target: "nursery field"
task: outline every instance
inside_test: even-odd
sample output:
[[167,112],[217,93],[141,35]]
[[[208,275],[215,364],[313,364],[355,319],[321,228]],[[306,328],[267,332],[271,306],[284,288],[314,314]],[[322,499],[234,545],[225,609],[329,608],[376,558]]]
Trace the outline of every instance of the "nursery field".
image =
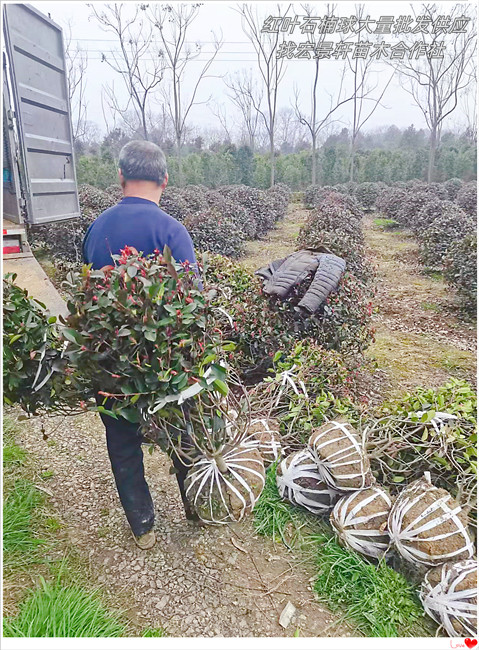
[[[284,185],[265,192],[231,185],[213,192],[199,186],[170,190],[164,208],[188,226],[198,250],[213,253],[205,263],[207,283],[215,287],[215,325],[234,346],[224,346],[229,360],[246,386],[253,409],[265,418],[264,400],[272,393],[276,401],[268,412],[291,451],[301,451],[314,428],[343,417],[360,431],[371,428],[366,476],[374,476],[395,498],[403,487],[430,470],[434,481],[460,501],[471,525],[475,527],[475,402],[476,348],[470,244],[472,212],[471,186],[425,188],[413,183],[407,188],[365,183],[357,188],[314,188],[292,195]],[[430,636],[447,634],[425,612],[417,594],[426,567],[407,563],[400,555],[374,560],[339,544],[327,519],[279,498],[275,462],[267,469],[265,486],[250,517],[218,527],[187,522],[168,457],[154,445],[145,449],[145,469],[156,510],[157,545],[148,552],[136,548],[117,496],[99,415],[90,411],[25,418],[16,402],[34,413],[37,405],[29,394],[6,408],[5,497],[11,543],[4,551],[5,633],[10,636],[30,635],[37,624],[31,601],[49,586],[58,590],[58,600],[92,597],[105,627],[91,636]],[[320,320],[296,321],[297,294],[282,309],[262,298],[260,280],[251,275],[256,269],[301,249],[319,247],[345,258],[348,270],[323,307]],[[106,208],[104,192],[84,186],[81,224],[68,226],[58,242],[47,226],[36,235],[36,254],[61,293],[67,271],[79,264],[80,238],[96,213]],[[459,422],[449,437],[436,440],[430,423],[438,411],[445,411]],[[67,389],[57,383],[43,400],[52,409],[64,404],[78,378],[72,369]],[[80,368],[87,373],[89,361],[80,355],[85,345],[70,328],[68,337]],[[416,214],[422,209],[431,226],[439,219],[438,232],[447,232],[450,242],[426,234]],[[428,412],[417,438],[406,417],[410,411]],[[7,394],[15,397],[24,368],[21,364]],[[81,280],[70,280],[69,291],[79,300]],[[308,389],[308,400],[301,399],[300,382]],[[140,267],[147,287],[149,267]],[[10,288],[9,300],[24,300]],[[123,265],[139,261],[124,254]],[[20,503],[24,520],[14,520]],[[117,332],[119,351],[126,335]],[[183,319],[192,315],[180,304]],[[406,192],[414,207],[403,201]],[[385,429],[384,418],[395,428]]]

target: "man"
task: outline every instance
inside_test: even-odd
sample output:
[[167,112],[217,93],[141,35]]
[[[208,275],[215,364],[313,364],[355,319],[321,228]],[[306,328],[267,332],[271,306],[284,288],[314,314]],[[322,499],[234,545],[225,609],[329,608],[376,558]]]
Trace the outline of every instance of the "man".
[[[162,150],[153,143],[145,141],[131,141],[122,148],[119,159],[119,179],[125,196],[118,204],[102,212],[89,228],[83,242],[83,256],[86,264],[91,264],[93,269],[99,269],[112,263],[111,255],[118,254],[126,246],[132,246],[145,255],[151,254],[157,249],[162,251],[167,244],[176,261],[196,264],[193,243],[185,227],[160,209],[158,205],[168,181],[166,161]],[[153,502],[144,475],[143,456],[141,445],[143,440],[136,425],[122,418],[116,419],[100,414],[106,429],[107,447],[120,499],[137,545],[144,549],[151,548],[155,543]],[[197,519],[189,509],[184,489],[184,481],[187,471],[177,455],[173,455],[173,460],[187,519]],[[102,399],[97,394],[97,403],[102,403]]]

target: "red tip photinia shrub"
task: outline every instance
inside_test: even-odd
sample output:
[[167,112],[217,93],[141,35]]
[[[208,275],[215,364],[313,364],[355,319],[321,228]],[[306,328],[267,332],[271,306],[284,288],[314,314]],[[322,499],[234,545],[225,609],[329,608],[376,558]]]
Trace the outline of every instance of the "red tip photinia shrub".
[[174,262],[165,248],[165,256],[157,252],[153,256],[141,257],[134,248],[125,247],[119,256],[113,256],[115,263],[95,272],[85,265],[80,273],[70,274],[65,284],[69,292],[67,326],[60,333],[68,343],[67,356],[83,378],[87,378],[105,398],[114,398],[109,410],[133,422],[139,422],[150,409],[159,409],[162,403],[168,404],[168,398],[201,381],[206,366],[216,360],[221,344],[221,333],[212,322],[211,309],[205,294],[198,288],[196,275],[188,263],[179,265]]
[[420,250],[423,263],[432,269],[441,271],[443,261],[453,243],[460,240],[467,234],[474,232],[475,226],[475,221],[464,212],[456,205],[448,202],[447,206],[443,208],[442,213],[421,233]]
[[225,337],[237,345],[229,360],[247,381],[255,380],[270,368],[272,356],[278,351],[289,350],[294,342],[310,338],[323,347],[351,354],[364,350],[372,340],[373,333],[370,326],[372,307],[370,295],[352,274],[344,274],[337,291],[331,294],[319,313],[313,316],[301,314],[295,309],[305,293],[302,286],[292,291],[285,303],[262,294],[262,281],[238,264],[220,256],[212,256],[208,262],[207,283],[218,291],[213,303],[216,308],[215,317]]
[[477,181],[473,181],[465,184],[460,188],[458,192],[456,197],[456,201],[460,208],[467,214],[471,216],[477,216]]
[[473,316],[476,314],[477,306],[477,237],[475,232],[471,232],[464,237],[451,245],[443,261],[444,277],[457,291],[460,305],[463,311]]
[[357,185],[355,190],[354,195],[356,199],[360,205],[366,212],[370,212],[374,209],[376,200],[378,195],[380,191],[380,187],[377,183],[371,182],[365,182]]

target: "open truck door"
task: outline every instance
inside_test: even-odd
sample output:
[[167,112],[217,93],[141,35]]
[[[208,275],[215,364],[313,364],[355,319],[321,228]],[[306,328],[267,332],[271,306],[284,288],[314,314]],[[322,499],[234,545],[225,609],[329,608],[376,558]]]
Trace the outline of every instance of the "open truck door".
[[74,159],[71,115],[62,30],[56,23],[31,6],[23,4],[8,4],[3,7],[3,24],[6,54],[4,59],[3,118],[4,158],[3,181],[3,224],[4,252],[7,256],[27,253],[25,223],[33,225],[74,218],[80,216]]

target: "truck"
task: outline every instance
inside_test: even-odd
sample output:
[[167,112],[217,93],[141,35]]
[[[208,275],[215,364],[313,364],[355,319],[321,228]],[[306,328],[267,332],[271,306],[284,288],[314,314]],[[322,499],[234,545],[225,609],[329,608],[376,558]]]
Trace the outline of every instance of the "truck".
[[27,227],[80,217],[74,154],[74,147],[66,61],[62,29],[50,18],[28,4],[8,4],[3,7],[4,50],[2,54],[3,76],[3,170],[2,217],[4,270],[9,260],[33,257],[28,242]]

